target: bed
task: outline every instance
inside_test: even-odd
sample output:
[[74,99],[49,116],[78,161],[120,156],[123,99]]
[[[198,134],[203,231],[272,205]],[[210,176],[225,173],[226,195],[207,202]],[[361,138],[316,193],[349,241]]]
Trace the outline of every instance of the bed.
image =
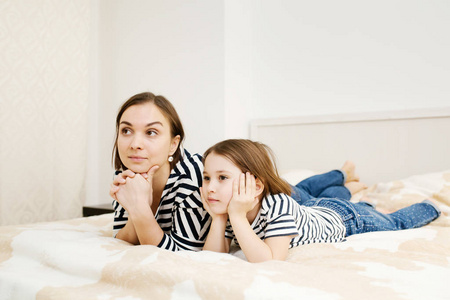
[[[241,250],[235,246],[231,255],[211,252],[170,252],[151,246],[134,246],[112,238],[112,214],[52,222],[0,227],[0,299],[327,299],[450,299],[448,285],[450,273],[450,147],[445,137],[450,127],[450,114],[448,110],[431,111],[306,117],[284,119],[256,120],[251,124],[251,137],[267,144],[273,148],[278,158],[278,163],[286,180],[294,183],[309,175],[337,168],[348,158],[354,161],[362,181],[368,182],[369,188],[355,195],[352,202],[367,195],[375,205],[385,209],[395,209],[430,198],[436,201],[443,212],[439,219],[422,228],[395,232],[374,232],[350,237],[343,243],[305,245],[290,250],[287,260],[252,264],[247,262]],[[361,146],[353,146],[357,142],[367,147],[361,157]],[[418,157],[423,151],[428,151],[428,155]],[[410,147],[419,147],[415,153]],[[425,141],[426,147],[419,148]]]

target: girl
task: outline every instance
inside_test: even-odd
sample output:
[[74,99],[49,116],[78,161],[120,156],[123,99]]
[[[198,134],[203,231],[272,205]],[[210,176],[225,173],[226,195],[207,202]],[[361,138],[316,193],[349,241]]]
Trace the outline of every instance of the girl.
[[156,96],[151,93],[147,92],[133,96],[122,105],[116,119],[116,135],[113,153],[114,168],[121,173],[115,178],[109,194],[114,198],[113,205],[115,211],[113,229],[115,237],[133,244],[148,244],[157,246],[164,249],[175,251],[182,249],[195,250],[201,250],[203,245],[210,222],[210,217],[203,208],[199,192],[203,167],[200,154],[191,155],[188,151],[181,148],[184,137],[184,131],[178,115],[171,103],[162,96]]
[[422,227],[440,216],[440,210],[428,200],[410,206],[390,214],[382,214],[365,202],[354,203],[338,198],[313,198],[305,201],[300,205],[290,197],[291,188],[278,174],[270,149],[265,145],[247,140],[234,139],[221,142],[208,149],[204,155],[203,187],[201,189],[202,200],[205,208],[212,217],[211,227],[203,249],[220,252],[228,252],[232,238],[239,244],[249,262],[260,262],[273,259],[282,260],[286,259],[289,248],[303,244],[319,242],[338,242],[350,235],[373,231],[386,231]]

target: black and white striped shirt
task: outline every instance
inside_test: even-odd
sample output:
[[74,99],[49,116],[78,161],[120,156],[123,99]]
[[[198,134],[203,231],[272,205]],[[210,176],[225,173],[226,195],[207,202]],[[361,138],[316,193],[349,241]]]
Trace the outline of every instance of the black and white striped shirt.
[[[330,209],[321,207],[307,207],[299,205],[294,199],[285,194],[267,195],[262,199],[261,208],[251,226],[256,235],[262,240],[272,237],[296,235],[291,240],[289,248],[312,243],[339,242],[345,239],[345,227],[341,218],[337,213]],[[226,237],[232,239],[238,244],[233,231],[231,224],[228,222],[225,234]]]
[[[201,251],[204,244],[211,220],[210,216],[203,208],[199,188],[202,182],[203,164],[200,154],[190,155],[188,151],[184,149],[184,154],[181,159],[172,170],[161,197],[160,203],[155,218],[165,235],[157,247],[172,251],[185,250]],[[119,229],[123,228],[128,220],[128,212],[114,199],[113,204],[115,211],[113,227],[113,233],[115,237]]]

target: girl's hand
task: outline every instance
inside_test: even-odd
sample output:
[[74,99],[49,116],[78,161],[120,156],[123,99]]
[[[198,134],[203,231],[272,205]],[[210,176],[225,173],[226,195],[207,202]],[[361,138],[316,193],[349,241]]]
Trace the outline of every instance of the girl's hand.
[[204,209],[209,213],[213,220],[219,220],[219,219],[225,222],[228,220],[228,214],[215,214],[212,210],[207,199],[207,195],[203,192],[203,188],[201,186],[200,188],[200,192],[201,198],[203,205]]
[[247,213],[253,209],[258,203],[259,201],[256,195],[256,180],[254,176],[248,172],[246,174],[242,173],[240,176],[239,180],[234,180],[233,185],[233,193],[232,198],[228,206],[228,215],[239,215],[245,217]]
[[120,185],[122,185],[126,183],[126,178],[131,177],[129,178],[134,178],[134,177],[136,174],[132,171],[128,169],[123,172],[119,173],[114,179],[112,184],[111,185],[110,191],[109,193],[112,198],[116,200],[117,200],[116,194],[119,190],[120,189]]

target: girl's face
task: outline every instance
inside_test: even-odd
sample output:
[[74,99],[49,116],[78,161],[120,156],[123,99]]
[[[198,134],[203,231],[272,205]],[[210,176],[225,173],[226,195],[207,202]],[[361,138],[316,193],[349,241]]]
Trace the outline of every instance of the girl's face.
[[207,156],[204,164],[203,181],[203,190],[206,195],[208,202],[214,214],[223,214],[227,213],[227,208],[233,194],[233,180],[238,180],[242,171],[228,159],[225,157],[212,152]]
[[123,163],[127,168],[136,173],[142,173],[147,172],[153,165],[159,165],[160,169],[171,168],[167,158],[176,151],[179,143],[179,136],[172,138],[169,122],[159,109],[159,108],[152,103],[143,103],[145,104],[134,105],[128,108],[123,114],[120,120],[117,146],[120,158]]

